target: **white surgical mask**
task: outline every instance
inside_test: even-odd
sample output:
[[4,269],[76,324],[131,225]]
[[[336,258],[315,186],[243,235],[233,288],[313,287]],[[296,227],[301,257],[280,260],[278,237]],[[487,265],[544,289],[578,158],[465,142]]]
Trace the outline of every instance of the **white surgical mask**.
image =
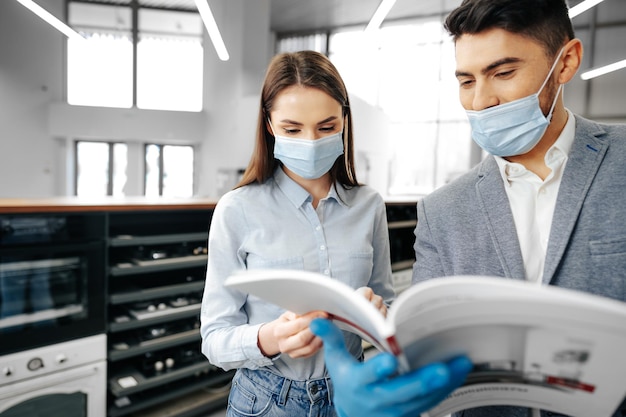
[[539,96],[553,72],[559,59],[563,53],[562,49],[538,92],[529,96],[513,101],[478,111],[466,110],[472,130],[472,138],[481,148],[492,155],[505,157],[524,154],[534,148],[543,136],[551,120],[554,108],[563,85],[559,86],[548,116],[544,116],[539,100]]
[[319,178],[330,170],[338,157],[344,153],[343,140],[343,131],[320,139],[313,140],[298,138],[293,138],[281,136],[275,134],[274,157],[279,160],[290,170],[299,176],[306,179],[315,179]]

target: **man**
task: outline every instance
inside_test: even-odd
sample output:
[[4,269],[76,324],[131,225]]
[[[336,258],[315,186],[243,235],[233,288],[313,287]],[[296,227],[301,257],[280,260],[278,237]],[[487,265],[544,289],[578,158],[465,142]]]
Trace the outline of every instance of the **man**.
[[[575,76],[582,60],[582,44],[574,35],[565,0],[466,0],[446,18],[445,27],[454,38],[461,103],[468,113],[474,140],[491,155],[464,176],[424,198],[418,205],[418,224],[416,228],[414,283],[439,276],[462,275],[488,275],[565,287],[626,301],[626,135],[626,126],[613,126],[598,124],[574,115],[563,104],[563,86]],[[335,380],[335,385],[345,385],[343,404],[358,404],[358,388],[389,384],[389,379],[370,380],[355,377]],[[539,411],[507,406],[497,406],[464,410],[463,417],[520,416],[539,415]],[[341,351],[324,330],[314,329],[324,340],[329,371],[340,375],[341,366],[335,362]],[[368,403],[385,400],[391,408],[389,395],[367,396]],[[626,414],[626,401],[615,412],[614,417]],[[366,364],[351,364],[354,370]],[[399,412],[390,416],[409,416]]]
[[[565,0],[466,0],[446,18],[445,26],[455,41],[456,69],[461,102],[468,114],[473,138],[490,156],[464,176],[424,198],[418,205],[413,283],[440,276],[463,275],[487,275],[535,282],[539,285],[555,285],[626,301],[626,138],[626,126],[601,125],[574,115],[563,104],[563,86],[575,76],[582,59],[582,44],[574,35]],[[464,411],[463,417],[504,416],[528,416],[529,410],[510,407],[488,407]]]

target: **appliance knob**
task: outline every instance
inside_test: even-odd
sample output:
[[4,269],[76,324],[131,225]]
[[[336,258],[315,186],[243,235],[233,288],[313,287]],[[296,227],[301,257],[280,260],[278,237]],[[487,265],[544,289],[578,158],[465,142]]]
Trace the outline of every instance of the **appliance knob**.
[[27,369],[30,371],[35,371],[44,367],[44,364],[42,359],[38,357],[35,357],[28,361],[27,365]]
[[14,371],[12,367],[11,366],[7,366],[2,369],[2,374],[7,377],[8,377],[12,376]]
[[60,365],[66,363],[68,359],[66,355],[61,353],[62,354],[58,354],[55,359],[55,362]]

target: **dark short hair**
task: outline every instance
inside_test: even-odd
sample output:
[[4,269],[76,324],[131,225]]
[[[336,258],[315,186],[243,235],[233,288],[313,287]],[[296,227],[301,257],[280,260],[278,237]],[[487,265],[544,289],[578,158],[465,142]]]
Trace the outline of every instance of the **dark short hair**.
[[465,34],[476,34],[489,29],[498,28],[527,37],[543,45],[548,56],[554,56],[566,42],[574,38],[574,32],[568,12],[568,6],[566,0],[463,0],[462,4],[448,15],[444,24],[445,29],[453,36],[454,41]]
[[273,175],[274,171],[281,164],[273,155],[275,139],[272,132],[267,129],[267,124],[276,96],[286,88],[296,85],[313,88],[323,91],[333,98],[342,106],[345,119],[344,132],[344,156],[337,159],[330,171],[331,179],[337,182],[346,188],[359,185],[356,176],[354,160],[352,119],[348,94],[345,84],[337,69],[326,56],[318,52],[305,50],[291,53],[282,53],[273,57],[268,67],[262,87],[257,125],[255,148],[247,169],[237,187],[253,183],[262,183]]

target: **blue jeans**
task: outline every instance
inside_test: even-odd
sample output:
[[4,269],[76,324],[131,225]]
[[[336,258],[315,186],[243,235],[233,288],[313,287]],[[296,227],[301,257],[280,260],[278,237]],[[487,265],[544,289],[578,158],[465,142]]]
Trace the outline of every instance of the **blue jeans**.
[[277,375],[265,370],[252,370],[240,367],[233,378],[228,402],[227,417],[259,417],[263,416],[272,417],[336,417],[332,402],[332,385],[329,377],[305,381],[295,381]]

